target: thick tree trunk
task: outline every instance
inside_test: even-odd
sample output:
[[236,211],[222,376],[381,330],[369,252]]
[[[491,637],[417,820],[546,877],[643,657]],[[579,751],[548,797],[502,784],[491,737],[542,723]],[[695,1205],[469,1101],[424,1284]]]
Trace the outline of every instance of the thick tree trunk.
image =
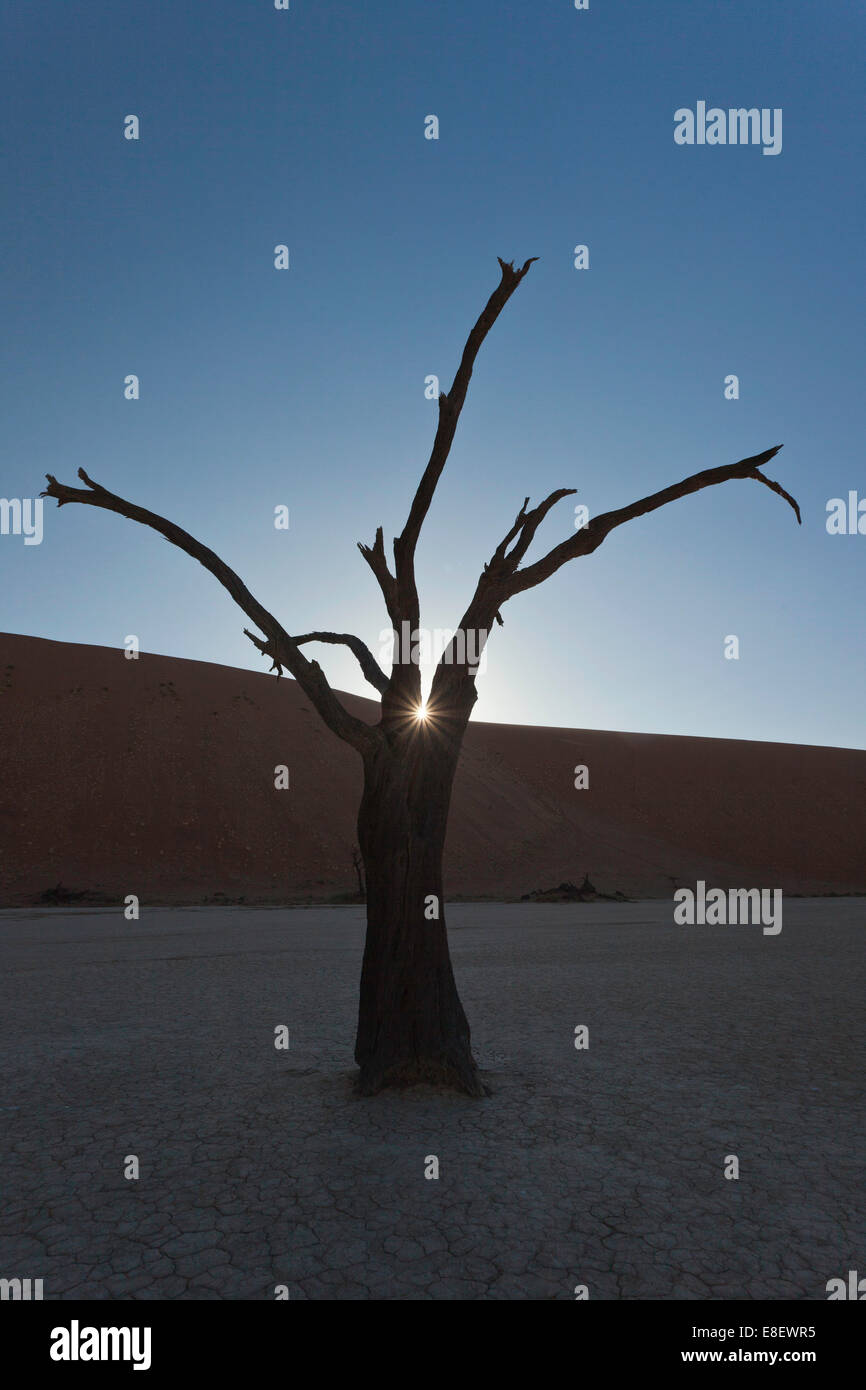
[[360,991],[359,1016],[355,1058],[361,1069],[359,1090],[370,1095],[387,1086],[409,1085],[424,1081],[445,1084],[477,1097],[485,1094],[470,1049],[470,1029],[456,989],[449,954],[444,913],[442,861],[450,795],[459,747],[445,746],[440,732],[420,727],[396,748],[386,744],[365,762],[365,786],[358,819],[359,842],[366,870],[367,930]]

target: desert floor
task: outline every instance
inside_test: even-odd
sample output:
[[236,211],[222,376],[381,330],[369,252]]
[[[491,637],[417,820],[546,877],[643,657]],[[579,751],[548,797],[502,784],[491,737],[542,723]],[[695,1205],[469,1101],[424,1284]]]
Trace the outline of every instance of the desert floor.
[[[44,1278],[44,1298],[271,1299],[282,1284],[293,1298],[572,1299],[583,1284],[592,1299],[826,1299],[826,1280],[863,1267],[862,977],[865,900],[786,900],[782,934],[766,937],[759,926],[674,926],[670,900],[619,905],[454,905],[447,909],[455,971],[491,1096],[480,1102],[425,1088],[360,1100],[352,1093],[354,1024],[363,935],[361,908],[145,910],[137,923],[112,910],[26,909],[0,912],[3,1043],[0,1277]],[[289,1051],[273,1046],[277,1026],[289,1027]],[[574,1048],[576,1026],[589,1027],[589,1049]],[[739,1159],[739,1180],[723,1176],[728,1154]],[[123,1177],[129,1155],[139,1158],[139,1179]],[[424,1178],[430,1155],[438,1157],[439,1180]]]

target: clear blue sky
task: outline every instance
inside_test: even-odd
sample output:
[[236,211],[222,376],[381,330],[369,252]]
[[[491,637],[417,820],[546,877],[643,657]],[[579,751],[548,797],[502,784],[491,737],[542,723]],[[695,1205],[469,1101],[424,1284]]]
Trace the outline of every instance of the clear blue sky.
[[[219,552],[290,631],[353,630],[375,648],[386,621],[375,581],[355,548],[383,525],[387,542],[400,530],[433,436],[437,406],[424,398],[424,377],[435,372],[446,390],[470,326],[499,277],[495,258],[540,257],[483,347],[455,445],[418,550],[423,622],[430,628],[455,626],[479,573],[524,500],[566,485],[596,514],[691,474],[784,443],[769,471],[801,500],[803,529],[782,501],[752,482],[728,483],[616,531],[599,550],[508,605],[491,640],[475,718],[864,747],[866,536],[827,535],[826,500],[866,488],[863,407],[863,5],[717,0],[593,0],[585,13],[568,1],[292,0],[288,14],[264,0],[20,5],[2,5],[6,42],[2,84],[5,224],[1,495],[34,497],[47,470],[72,483],[79,465],[110,489],[171,517]],[[145,650],[265,670],[242,631],[245,620],[210,575],[154,534],[107,513],[46,503],[43,544],[0,536],[4,630],[117,647],[133,632]],[[672,138],[676,108],[783,108],[783,153],[767,158],[758,147],[679,147]],[[315,649],[335,686],[371,695],[347,653]],[[551,514],[529,558],[572,533],[571,499]],[[141,400],[123,400],[126,374],[140,376]],[[575,244],[590,246],[590,270],[572,268]],[[274,505],[290,507],[290,531],[273,529]],[[275,244],[290,246],[291,269],[273,269]],[[123,118],[140,116],[141,140],[123,139]],[[726,635],[740,637],[740,661],[723,659]],[[724,400],[726,374],[739,375],[740,400]],[[440,140],[424,140],[426,115],[439,116]]]

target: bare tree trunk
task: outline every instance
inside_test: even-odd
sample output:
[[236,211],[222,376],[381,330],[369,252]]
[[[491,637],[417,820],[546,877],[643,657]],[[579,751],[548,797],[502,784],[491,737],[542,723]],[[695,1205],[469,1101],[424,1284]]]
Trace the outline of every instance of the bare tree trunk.
[[358,890],[361,901],[366,901],[366,892],[363,874],[363,865],[360,853],[357,848],[353,848],[352,857],[355,870],[358,881]]
[[440,730],[419,728],[396,748],[385,742],[365,760],[365,786],[358,819],[359,842],[366,870],[367,930],[362,972],[355,1058],[361,1069],[359,1088],[363,1094],[372,1094],[385,1087],[427,1082],[447,1084],[476,1097],[485,1094],[470,1050],[470,1029],[457,992],[449,954],[444,913],[442,862],[448,810],[460,739],[446,742]]

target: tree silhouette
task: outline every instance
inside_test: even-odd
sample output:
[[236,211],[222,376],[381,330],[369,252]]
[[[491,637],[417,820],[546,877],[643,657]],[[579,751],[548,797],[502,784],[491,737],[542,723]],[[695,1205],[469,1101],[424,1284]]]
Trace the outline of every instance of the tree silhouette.
[[[262,635],[243,629],[280,677],[285,667],[298,682],[326,725],[363,758],[364,784],[358,819],[358,839],[366,876],[367,928],[361,980],[356,1050],[360,1091],[369,1095],[386,1086],[428,1081],[447,1084],[475,1096],[485,1092],[470,1049],[470,1029],[453,979],[444,916],[442,861],[451,792],[464,733],[476,698],[477,659],[506,601],[541,583],[570,561],[594,552],[619,525],[704,488],[735,479],[755,479],[788,501],[801,521],[797,501],[760,471],[781,446],[726,466],[706,470],[624,507],[597,516],[533,563],[520,567],[541,523],[556,503],[576,490],[561,487],[531,509],[528,497],[486,565],[456,632],[437,665],[425,710],[422,699],[417,643],[421,618],[414,563],[418,538],[452,445],[479,348],[535,258],[518,269],[500,259],[501,278],[469,335],[451,389],[438,398],[438,423],[432,449],[401,534],[393,541],[393,569],[389,564],[380,527],[371,546],[358,544],[378,583],[396,636],[391,671],[384,672],[364,642],[350,634],[314,632],[294,637],[255,599],[238,576],[215,553],[172,522],[110,492],[78,470],[86,489],[68,487],[49,474],[44,496],[104,508],[156,530],[203,565],[221,582]],[[372,726],[350,714],[331,688],[317,660],[308,660],[300,648],[313,642],[345,645],[355,654],[364,676],[381,697],[380,721]]]

